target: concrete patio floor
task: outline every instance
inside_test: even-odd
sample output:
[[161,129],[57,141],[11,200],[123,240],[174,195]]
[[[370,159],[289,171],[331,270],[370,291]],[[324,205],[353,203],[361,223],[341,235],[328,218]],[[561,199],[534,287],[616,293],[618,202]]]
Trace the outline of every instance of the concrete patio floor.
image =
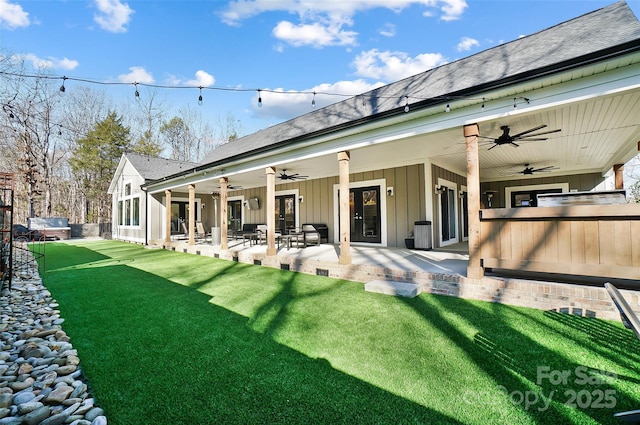
[[[443,248],[434,250],[411,250],[403,248],[354,245],[351,246],[352,266],[375,266],[392,270],[415,272],[421,271],[430,273],[447,274],[459,276],[466,276],[468,261],[468,245],[466,241]],[[316,246],[310,246],[303,248],[281,246],[277,250],[277,258],[282,263],[288,263],[298,260],[313,260],[323,263],[339,263],[339,245],[333,244],[323,244]],[[230,240],[228,244],[229,251],[233,257],[251,257],[258,258],[266,256],[266,244],[252,244],[238,240]],[[199,251],[201,255],[220,255],[220,247],[209,242],[198,242],[190,247],[187,241],[178,241],[174,243],[176,251]]]

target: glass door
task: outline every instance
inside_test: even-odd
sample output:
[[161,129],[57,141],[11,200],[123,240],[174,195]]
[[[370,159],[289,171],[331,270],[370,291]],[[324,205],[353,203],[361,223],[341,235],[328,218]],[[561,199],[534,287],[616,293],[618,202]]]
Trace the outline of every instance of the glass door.
[[358,242],[381,243],[381,225],[380,204],[379,200],[380,188],[379,186],[355,188],[350,189],[350,237],[352,242]]
[[184,229],[182,227],[182,223],[184,223],[188,213],[188,202],[176,201],[171,201],[171,233],[173,234],[177,233],[181,234],[184,233]]
[[229,232],[240,231],[242,228],[242,200],[234,200],[232,201],[228,201],[227,206],[227,223]]
[[456,191],[454,188],[443,185],[441,185],[442,190],[439,194],[440,226],[441,244],[444,245],[457,242],[457,230],[456,195]]
[[275,197],[275,232],[283,235],[288,234],[290,230],[295,230],[296,224],[295,216],[296,214],[296,203],[295,201],[296,197],[293,193],[289,195],[281,195]]

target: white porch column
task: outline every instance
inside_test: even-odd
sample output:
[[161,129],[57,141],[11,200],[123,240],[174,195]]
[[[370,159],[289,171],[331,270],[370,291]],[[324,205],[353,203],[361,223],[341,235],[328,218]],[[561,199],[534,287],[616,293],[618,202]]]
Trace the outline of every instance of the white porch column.
[[195,245],[195,185],[191,184],[188,186],[189,196],[189,212],[188,217],[189,223],[188,227],[189,235],[189,245]]
[[484,277],[484,270],[481,264],[481,256],[480,249],[481,245],[480,234],[480,207],[481,203],[479,169],[478,139],[479,133],[479,128],[478,124],[465,125],[463,130],[466,143],[467,175],[468,220],[469,232],[468,238],[469,254],[469,261],[467,271],[467,277],[477,279]]
[[220,250],[228,250],[228,218],[227,214],[228,180],[225,176],[224,178],[220,178],[220,221],[221,233]]
[[266,214],[267,236],[267,247],[266,256],[274,256],[277,252],[275,245],[275,179],[276,171],[275,167],[267,167],[265,170],[267,180],[266,187]]
[[340,230],[339,234],[340,240],[340,247],[339,264],[351,264],[352,260],[350,253],[350,212],[349,199],[350,195],[349,178],[349,169],[350,153],[347,151],[338,152],[339,170],[339,202]]
[[172,200],[171,198],[172,194],[171,190],[165,190],[165,201],[166,205],[165,216],[165,243],[171,243],[171,204]]

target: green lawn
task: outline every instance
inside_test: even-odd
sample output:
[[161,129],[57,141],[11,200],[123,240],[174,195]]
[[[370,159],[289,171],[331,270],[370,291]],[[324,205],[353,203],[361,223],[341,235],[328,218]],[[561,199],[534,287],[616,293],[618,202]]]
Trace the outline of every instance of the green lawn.
[[45,284],[59,303],[65,329],[78,352],[93,394],[112,424],[366,424],[579,424],[616,423],[611,416],[616,411],[640,408],[640,344],[631,331],[614,322],[475,301],[423,294],[411,300],[364,292],[362,284],[163,250],[154,250],[115,241],[74,241],[48,244],[41,272]]

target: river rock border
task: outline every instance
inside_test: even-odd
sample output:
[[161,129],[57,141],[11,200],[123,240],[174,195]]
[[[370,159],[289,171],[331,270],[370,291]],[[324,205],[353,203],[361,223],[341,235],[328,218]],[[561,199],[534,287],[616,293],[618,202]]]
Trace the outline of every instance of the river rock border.
[[78,356],[62,326],[64,320],[60,316],[57,303],[43,284],[38,272],[36,261],[21,264],[14,274],[11,291],[4,287],[0,295],[0,425],[107,425],[107,420],[102,409],[96,405],[83,376]]

